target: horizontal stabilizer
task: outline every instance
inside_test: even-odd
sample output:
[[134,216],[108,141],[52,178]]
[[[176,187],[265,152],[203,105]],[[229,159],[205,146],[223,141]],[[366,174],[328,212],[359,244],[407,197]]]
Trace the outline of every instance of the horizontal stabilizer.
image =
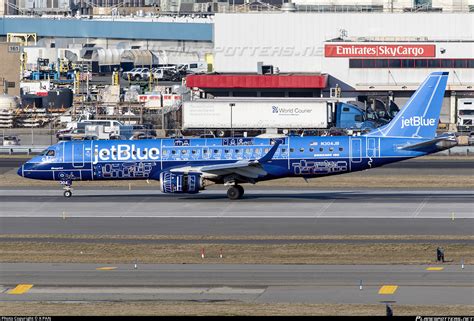
[[440,150],[446,148],[442,148],[444,147],[448,148],[457,145],[457,140],[455,136],[456,135],[442,135],[444,136],[439,136],[427,141],[422,142],[399,147],[399,149],[405,150],[422,151],[435,145],[440,145],[438,144],[443,143],[442,145],[447,145],[445,146],[441,146]]

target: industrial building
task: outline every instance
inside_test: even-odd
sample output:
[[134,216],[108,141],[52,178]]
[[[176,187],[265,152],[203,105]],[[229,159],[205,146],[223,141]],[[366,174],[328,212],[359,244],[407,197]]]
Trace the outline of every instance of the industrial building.
[[20,46],[16,44],[6,43],[0,43],[0,57],[3,57],[0,61],[0,93],[7,93],[11,95],[16,96],[20,94],[20,88],[19,84],[21,71],[21,58]]

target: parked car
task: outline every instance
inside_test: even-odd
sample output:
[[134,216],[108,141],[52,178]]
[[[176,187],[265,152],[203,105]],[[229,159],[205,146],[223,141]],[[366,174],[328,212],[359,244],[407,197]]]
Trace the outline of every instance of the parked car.
[[149,79],[150,69],[148,68],[133,68],[132,70],[128,71],[122,73],[122,78],[126,80],[131,80],[136,81],[147,80]]
[[169,81],[173,75],[177,72],[177,67],[175,66],[164,66],[162,67],[156,67],[151,69],[154,79]]
[[468,137],[468,144],[469,146],[473,146],[474,144],[474,132],[471,132]]
[[17,136],[11,135],[9,136],[3,136],[2,142],[2,146],[16,146],[20,145],[20,141],[21,141]]

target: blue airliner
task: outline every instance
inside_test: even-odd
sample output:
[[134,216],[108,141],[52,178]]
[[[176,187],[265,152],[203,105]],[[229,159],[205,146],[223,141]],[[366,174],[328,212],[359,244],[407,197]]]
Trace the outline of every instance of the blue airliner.
[[391,122],[364,135],[328,137],[312,136],[288,136],[281,138],[204,138],[129,140],[102,140],[61,142],[51,146],[42,153],[24,164],[18,171],[19,176],[27,178],[59,181],[64,187],[64,197],[72,197],[72,181],[129,180],[143,179],[160,180],[160,190],[165,193],[197,193],[212,183],[228,185],[227,197],[233,200],[242,198],[244,190],[240,184],[289,177],[313,178],[359,171],[437,152],[454,146],[458,143],[454,134],[435,136],[448,76],[448,72],[432,72]]

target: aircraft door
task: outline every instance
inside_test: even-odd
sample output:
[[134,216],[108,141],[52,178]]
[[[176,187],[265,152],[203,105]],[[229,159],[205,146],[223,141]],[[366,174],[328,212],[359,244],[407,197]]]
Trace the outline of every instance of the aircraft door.
[[379,143],[379,139],[367,137],[367,145],[366,151],[367,157],[371,158],[375,157],[379,157],[380,155]]
[[83,168],[85,164],[85,159],[84,142],[80,141],[73,141],[72,144],[72,159],[73,167],[76,168]]
[[351,163],[360,163],[362,160],[362,155],[361,138],[355,137],[350,137],[350,155]]

